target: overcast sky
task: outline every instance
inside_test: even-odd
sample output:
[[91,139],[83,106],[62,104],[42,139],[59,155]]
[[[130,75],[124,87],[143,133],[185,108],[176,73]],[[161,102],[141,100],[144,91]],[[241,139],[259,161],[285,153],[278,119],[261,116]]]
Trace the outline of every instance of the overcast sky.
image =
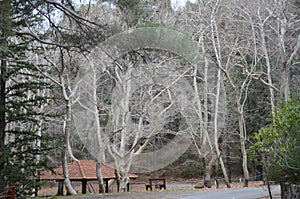
[[183,7],[187,1],[194,2],[196,2],[196,0],[171,0],[172,5],[173,9],[177,9],[179,7]]

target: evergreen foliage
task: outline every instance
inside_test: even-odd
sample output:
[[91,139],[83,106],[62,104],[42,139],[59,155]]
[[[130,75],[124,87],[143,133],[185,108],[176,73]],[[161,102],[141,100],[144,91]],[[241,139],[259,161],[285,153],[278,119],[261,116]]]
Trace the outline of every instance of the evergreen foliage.
[[42,1],[17,1],[5,0],[0,2],[0,52],[1,68],[0,105],[1,109],[0,114],[0,133],[1,137],[0,154],[1,159],[0,164],[0,191],[5,187],[16,186],[18,198],[23,198],[31,194],[39,185],[35,178],[43,169],[48,168],[47,155],[50,149],[50,145],[51,137],[43,133],[45,126],[43,122],[50,116],[46,114],[44,108],[50,99],[47,94],[52,89],[51,85],[41,76],[34,65],[33,58],[34,60],[33,52],[38,52],[35,41],[29,36],[24,34],[27,27],[34,27],[41,22],[41,16],[32,8],[38,8],[42,9],[43,4]]
[[273,124],[267,127],[260,129],[259,132],[254,135],[254,143],[251,149],[253,155],[258,158],[260,156],[262,157],[263,163],[266,167],[268,172],[268,177],[273,180],[278,181],[294,183],[300,184],[300,135],[299,137],[300,129],[300,100],[299,96],[293,96],[290,101],[286,102],[281,102],[279,103],[273,116]]

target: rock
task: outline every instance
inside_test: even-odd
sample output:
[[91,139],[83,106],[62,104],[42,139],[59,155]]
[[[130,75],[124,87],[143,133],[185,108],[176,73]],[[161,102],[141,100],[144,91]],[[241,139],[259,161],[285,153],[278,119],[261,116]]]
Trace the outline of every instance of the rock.
[[202,182],[200,182],[196,184],[195,183],[194,188],[199,189],[205,188],[204,187],[204,183]]

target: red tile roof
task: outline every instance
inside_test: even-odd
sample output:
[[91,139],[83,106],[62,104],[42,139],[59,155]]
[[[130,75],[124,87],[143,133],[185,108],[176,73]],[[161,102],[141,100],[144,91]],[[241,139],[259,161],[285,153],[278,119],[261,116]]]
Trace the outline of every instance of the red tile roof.
[[[78,161],[74,161],[68,164],[68,168],[69,172],[70,180],[80,180],[84,179],[89,180],[97,180],[96,169],[96,162],[93,160],[80,160]],[[52,171],[48,171],[44,173],[40,176],[40,180],[64,180],[62,167],[59,167],[54,169],[54,174]],[[115,169],[106,165],[102,164],[101,165],[101,170],[103,178],[104,179],[115,179],[116,177],[115,173]],[[128,177],[132,179],[135,179],[139,176],[132,174],[128,173]]]

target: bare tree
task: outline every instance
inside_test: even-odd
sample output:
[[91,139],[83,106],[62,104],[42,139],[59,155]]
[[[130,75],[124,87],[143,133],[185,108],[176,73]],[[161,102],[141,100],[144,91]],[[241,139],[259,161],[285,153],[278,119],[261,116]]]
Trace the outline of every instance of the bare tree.
[[[143,151],[149,150],[149,145],[153,145],[153,140],[157,137],[168,137],[164,134],[177,134],[167,129],[162,132],[164,122],[171,120],[176,109],[173,101],[175,94],[170,89],[184,76],[185,72],[177,74],[173,75],[175,79],[171,79],[171,75],[168,76],[166,71],[169,66],[164,66],[152,73],[150,71],[156,67],[149,68],[142,64],[148,56],[133,51],[126,55],[123,55],[115,61],[114,59],[109,63],[99,64],[104,61],[99,60],[98,64],[98,70],[102,71],[96,79],[105,82],[106,80],[100,80],[100,76],[104,77],[106,73],[111,80],[106,81],[113,85],[112,96],[106,93],[102,96],[98,95],[97,107],[100,109],[99,114],[100,120],[106,121],[100,125],[102,130],[103,136],[101,136],[106,145],[105,148],[110,156],[105,158],[106,160],[110,158],[115,165],[118,182],[121,191],[124,191],[128,182],[128,173],[133,163],[140,162],[135,159],[141,159]],[[123,3],[118,3],[121,11],[125,13],[133,11],[128,9],[135,9],[131,4]],[[107,84],[103,83],[96,88],[99,93],[99,87],[106,86],[105,90],[109,90]],[[131,16],[123,21],[127,23],[131,22],[135,16]],[[158,81],[165,78],[168,80],[162,85]],[[137,168],[142,166],[137,164],[132,166]],[[163,70],[164,77],[158,71]],[[99,123],[96,114],[95,123]],[[144,76],[142,80],[136,76]],[[92,112],[96,113],[96,109],[92,108]],[[92,143],[90,148],[98,143]],[[113,62],[114,66],[107,66]],[[180,115],[181,110],[177,110],[178,114]],[[159,75],[161,78],[156,79]]]
[[[115,74],[116,78],[116,91],[117,95],[114,98],[112,117],[113,130],[110,137],[111,141],[108,147],[109,154],[114,160],[117,172],[121,190],[124,190],[128,182],[127,174],[131,166],[136,167],[142,167],[135,162],[145,161],[149,163],[147,159],[143,155],[143,151],[149,151],[149,145],[153,145],[154,140],[160,137],[162,143],[167,142],[167,136],[174,136],[179,133],[184,133],[183,127],[178,124],[173,124],[178,127],[171,127],[176,114],[182,119],[187,116],[180,109],[178,102],[178,97],[183,97],[174,87],[179,87],[180,80],[183,76],[175,72],[167,62],[161,66],[151,65],[140,65],[140,69],[136,67],[137,61],[133,64],[124,60],[123,64],[118,66]],[[161,150],[170,150],[167,143]],[[121,68],[126,69],[123,72]]]
[[62,49],[56,52],[48,53],[50,52],[44,54],[51,54],[51,57],[44,57],[44,62],[48,63],[49,67],[47,71],[42,70],[36,66],[44,76],[53,82],[57,86],[61,89],[61,93],[64,101],[64,109],[65,113],[63,119],[62,130],[64,137],[64,143],[61,154],[61,158],[65,180],[66,187],[69,194],[76,194],[75,190],[73,189],[71,184],[67,166],[68,164],[67,158],[69,154],[73,160],[77,161],[72,152],[71,148],[70,139],[70,135],[72,116],[72,106],[75,100],[79,82],[74,83],[70,78],[70,73],[67,71],[71,68],[68,68],[66,59]]
[[[105,158],[106,144],[104,131],[105,126],[100,122],[106,119],[104,112],[108,108],[102,103],[103,98],[107,97],[107,93],[101,92],[103,82],[110,80],[104,76],[100,72],[101,70],[94,61],[96,60],[85,60],[85,58],[83,62],[85,67],[81,69],[78,79],[82,83],[80,83],[77,95],[78,97],[77,104],[74,108],[73,112],[74,120],[74,124],[79,136],[84,145],[89,149],[91,154],[96,158],[96,173],[98,178],[99,186],[99,193],[104,193],[104,184],[101,169],[101,164],[105,163]],[[104,84],[107,86],[109,84]]]
[[[193,36],[198,42],[203,55],[203,68],[195,69],[194,78],[194,86],[197,102],[197,110],[200,122],[199,137],[200,143],[195,143],[198,148],[199,154],[204,156],[206,165],[204,183],[206,186],[210,187],[211,185],[210,179],[216,162],[220,163],[227,187],[230,187],[229,180],[225,168],[219,147],[220,143],[219,142],[224,123],[225,115],[224,103],[220,102],[219,98],[221,93],[219,89],[223,88],[223,78],[217,74],[219,69],[215,70],[211,68],[215,61],[206,55],[210,44],[206,42],[210,34],[212,39],[215,39],[214,22],[215,24],[214,13],[209,16],[210,13],[208,4],[213,7],[213,3],[209,2],[199,1],[197,6],[188,9],[186,15],[186,20],[190,31],[193,31]],[[201,79],[204,83],[200,86],[195,79],[201,78],[195,74],[202,72],[203,75]],[[203,89],[201,93],[202,98],[198,97],[200,96],[199,89]],[[208,101],[213,105],[209,108]],[[207,17],[211,17],[211,21],[207,20]],[[210,32],[210,27],[214,30]],[[208,119],[210,114],[211,121]],[[199,16],[198,13],[202,13]],[[223,89],[222,93],[225,93]]]
[[[91,135],[82,134],[82,138],[95,136],[93,129],[100,129],[99,133],[96,137],[101,137],[101,141],[97,143],[95,139],[90,141],[89,148],[96,158],[100,155],[99,151],[106,150],[105,162],[113,164],[116,169],[116,173],[120,191],[125,191],[129,181],[128,174],[129,171],[143,172],[153,170],[148,166],[154,163],[153,154],[157,154],[157,169],[161,168],[165,166],[178,158],[190,144],[188,133],[189,126],[193,126],[192,112],[189,107],[188,90],[188,83],[183,80],[186,75],[192,72],[192,67],[182,67],[176,63],[173,59],[168,57],[168,53],[153,50],[153,52],[141,51],[133,51],[115,60],[111,61],[110,65],[101,63],[105,58],[96,58],[97,71],[87,71],[82,82],[87,82],[83,88],[89,85],[94,85],[94,87],[90,86],[84,92],[80,91],[80,101],[84,102],[88,98],[89,105],[80,104],[84,109],[86,114],[82,115],[78,121],[82,121],[83,117],[87,117],[93,113],[95,120],[89,120],[90,124],[85,125],[83,132],[87,132]],[[155,143],[159,145],[158,149],[153,153],[152,149]],[[97,101],[92,97],[94,92],[97,92]],[[91,81],[97,79],[97,86]],[[98,121],[96,111],[99,115],[100,121]],[[91,77],[97,73],[97,78]],[[99,143],[105,144],[99,147]],[[97,102],[97,111],[95,106]],[[173,149],[176,144],[176,150]]]

